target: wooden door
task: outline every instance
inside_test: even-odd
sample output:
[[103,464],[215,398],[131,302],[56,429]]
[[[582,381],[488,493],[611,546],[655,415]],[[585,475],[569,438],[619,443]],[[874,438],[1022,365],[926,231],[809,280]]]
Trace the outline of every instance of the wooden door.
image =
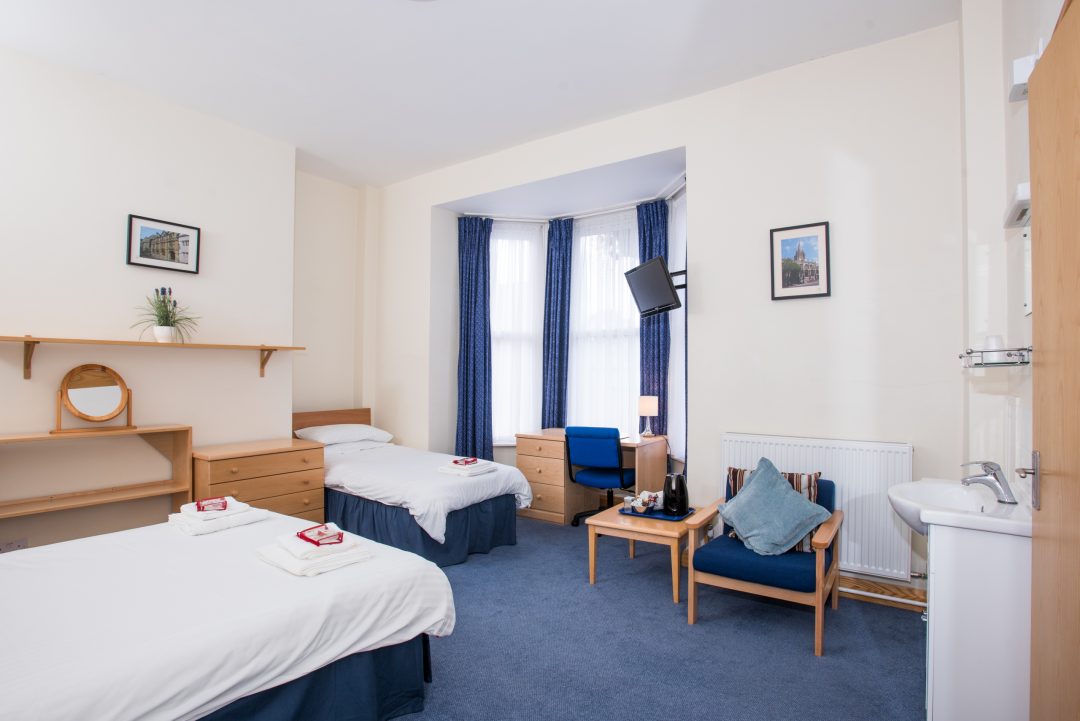
[[1075,721],[1080,718],[1080,534],[1080,10],[1073,6],[1063,14],[1053,37],[1029,82],[1029,99],[1032,199],[1034,448],[1041,453],[1040,509],[1034,512],[1032,586],[1031,721]]

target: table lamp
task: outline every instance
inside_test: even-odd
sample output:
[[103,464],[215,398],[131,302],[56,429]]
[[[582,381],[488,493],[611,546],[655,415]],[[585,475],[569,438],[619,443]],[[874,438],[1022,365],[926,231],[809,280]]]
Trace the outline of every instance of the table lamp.
[[639,396],[639,416],[645,417],[646,421],[644,430],[641,434],[642,437],[650,437],[654,435],[651,429],[651,417],[658,415],[658,396]]

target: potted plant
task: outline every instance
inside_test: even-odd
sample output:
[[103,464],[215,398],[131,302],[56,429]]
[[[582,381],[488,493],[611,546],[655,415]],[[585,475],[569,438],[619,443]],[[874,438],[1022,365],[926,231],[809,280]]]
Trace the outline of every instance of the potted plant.
[[154,288],[153,296],[148,296],[144,305],[138,308],[142,319],[131,327],[141,327],[140,339],[149,328],[157,342],[165,343],[186,342],[197,326],[198,318],[190,314],[187,307],[181,307],[174,298],[171,287]]

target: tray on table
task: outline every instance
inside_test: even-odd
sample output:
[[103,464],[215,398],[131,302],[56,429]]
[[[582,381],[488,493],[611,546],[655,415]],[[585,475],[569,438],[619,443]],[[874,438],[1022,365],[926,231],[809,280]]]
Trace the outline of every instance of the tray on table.
[[696,509],[690,507],[685,515],[672,515],[666,514],[661,511],[651,509],[643,513],[620,508],[618,513],[622,515],[668,521],[681,521],[693,514]]

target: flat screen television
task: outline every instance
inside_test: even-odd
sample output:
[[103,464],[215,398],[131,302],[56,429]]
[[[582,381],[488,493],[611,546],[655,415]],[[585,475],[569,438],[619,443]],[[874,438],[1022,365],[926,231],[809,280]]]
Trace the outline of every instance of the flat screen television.
[[682,307],[678,296],[673,281],[662,256],[657,256],[626,272],[625,276],[642,318]]

